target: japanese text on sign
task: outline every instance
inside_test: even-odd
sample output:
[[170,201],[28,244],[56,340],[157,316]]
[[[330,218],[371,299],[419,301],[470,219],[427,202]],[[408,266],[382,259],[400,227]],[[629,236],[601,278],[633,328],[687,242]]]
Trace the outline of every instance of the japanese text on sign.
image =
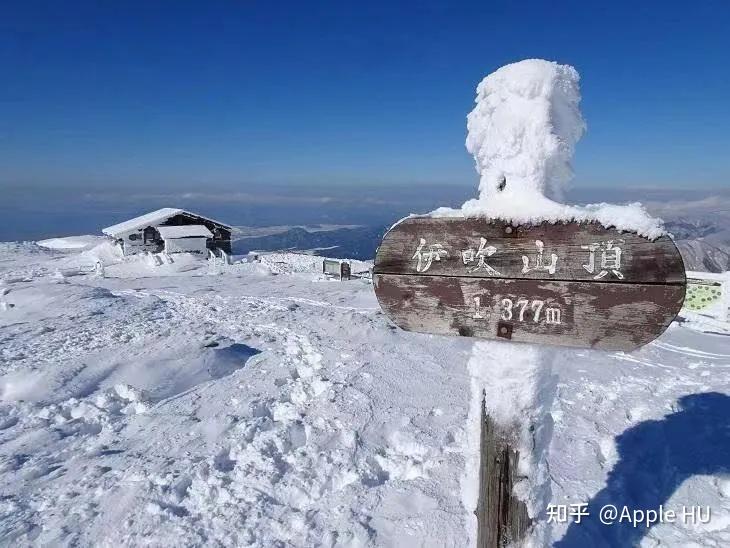
[[[623,281],[622,264],[622,247],[624,240],[620,239],[601,241],[579,246],[585,253],[585,263],[580,266],[597,281],[609,276]],[[489,244],[486,238],[480,237],[478,244],[461,250],[457,253],[468,273],[482,272],[489,276],[502,276],[502,273],[489,263],[490,258],[501,253],[498,248]],[[531,254],[521,254],[522,273],[543,272],[552,276],[560,271],[562,259],[554,251],[546,252],[546,245],[541,239],[534,240],[535,252]],[[419,243],[411,259],[415,261],[416,272],[425,273],[436,263],[451,256],[443,243],[428,243],[425,238],[419,238]]]

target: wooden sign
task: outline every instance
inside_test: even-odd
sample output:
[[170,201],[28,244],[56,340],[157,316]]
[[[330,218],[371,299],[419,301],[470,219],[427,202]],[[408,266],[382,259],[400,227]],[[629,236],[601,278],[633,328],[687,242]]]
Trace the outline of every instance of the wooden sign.
[[677,315],[684,301],[686,282],[683,260],[672,240],[665,236],[652,241],[638,235],[605,228],[597,223],[542,224],[527,226],[513,226],[505,222],[480,219],[409,217],[387,232],[377,252],[373,271],[375,291],[382,310],[402,329],[427,333],[456,335],[534,343],[628,351],[648,343],[660,335]]

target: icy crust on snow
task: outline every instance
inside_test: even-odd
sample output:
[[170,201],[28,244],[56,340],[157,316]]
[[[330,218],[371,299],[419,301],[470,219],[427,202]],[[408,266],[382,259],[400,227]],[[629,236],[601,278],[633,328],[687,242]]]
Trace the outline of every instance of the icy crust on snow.
[[439,208],[429,215],[438,217],[461,216],[500,219],[516,224],[535,224],[543,222],[598,222],[607,228],[635,232],[652,240],[664,234],[662,220],[651,218],[641,204],[613,205],[604,203],[581,206],[559,203],[566,185],[573,176],[571,162],[576,144],[585,131],[585,123],[580,112],[579,75],[573,67],[537,59],[530,59],[502,67],[482,80],[477,88],[476,105],[467,118],[466,148],[474,156],[476,169],[480,176],[479,197],[465,202],[460,209]]

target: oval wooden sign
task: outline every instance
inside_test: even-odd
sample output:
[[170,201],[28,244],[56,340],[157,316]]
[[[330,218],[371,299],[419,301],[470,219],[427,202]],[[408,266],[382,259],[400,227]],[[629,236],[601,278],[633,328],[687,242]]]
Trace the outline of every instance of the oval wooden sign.
[[533,343],[627,351],[635,349],[657,338],[678,314],[684,301],[686,281],[683,261],[673,241],[666,235],[652,241],[635,234],[605,228],[597,223],[542,224],[527,226],[513,226],[506,222],[469,218],[408,217],[386,232],[376,255],[373,273],[375,291],[381,308],[399,327],[411,331]]

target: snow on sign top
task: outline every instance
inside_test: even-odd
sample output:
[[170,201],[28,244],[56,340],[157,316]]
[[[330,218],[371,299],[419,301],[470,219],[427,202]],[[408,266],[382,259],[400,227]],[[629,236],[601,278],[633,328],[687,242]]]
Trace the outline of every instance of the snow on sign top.
[[226,228],[231,229],[230,225],[178,208],[162,208],[129,220],[113,225],[102,230],[103,233],[115,237],[121,234],[145,228],[148,226],[156,226],[173,216],[180,214],[185,214],[194,217],[208,220]]
[[187,238],[198,237],[212,238],[213,234],[205,226],[199,225],[184,225],[180,226],[161,226],[157,228],[163,239]]

